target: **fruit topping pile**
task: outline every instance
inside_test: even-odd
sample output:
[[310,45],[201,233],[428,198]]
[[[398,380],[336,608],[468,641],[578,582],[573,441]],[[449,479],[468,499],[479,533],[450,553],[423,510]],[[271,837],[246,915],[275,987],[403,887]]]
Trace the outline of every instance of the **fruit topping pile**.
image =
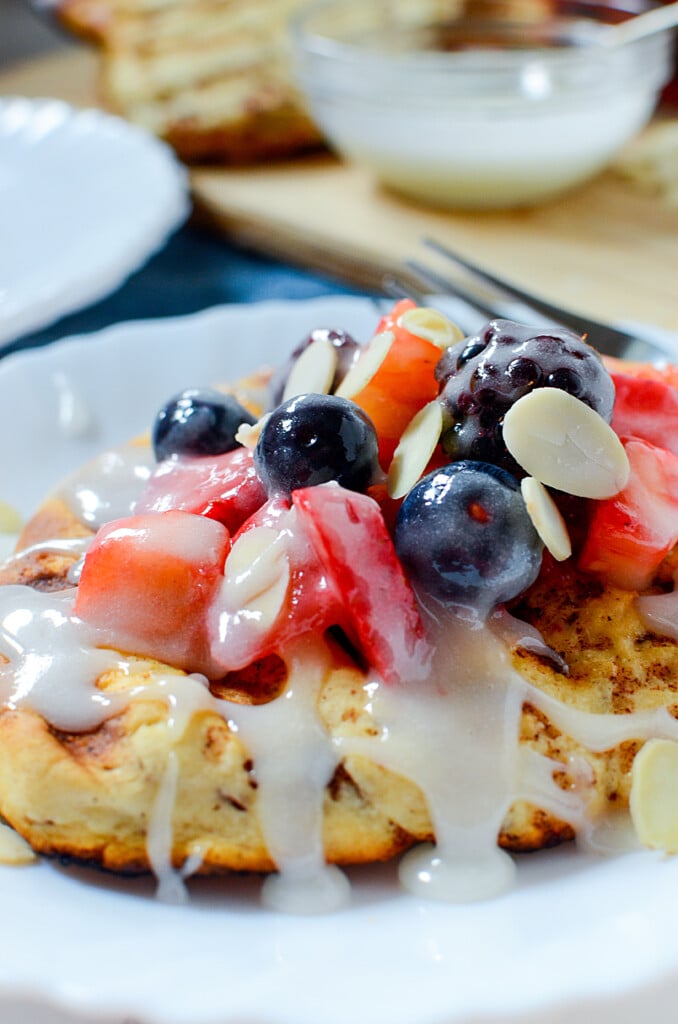
[[82,571],[76,611],[119,645],[215,678],[274,653],[311,630],[342,636],[355,656],[390,682],[411,682],[424,672],[433,644],[425,623],[454,615],[482,625],[492,610],[524,594],[544,567],[564,560],[577,571],[597,574],[605,584],[642,590],[672,578],[671,554],[678,540],[678,378],[675,371],[602,360],[592,347],[571,332],[494,320],[468,339],[442,314],[403,299],[381,320],[372,339],[363,346],[339,328],[313,330],[270,382],[271,408],[259,418],[226,393],[192,389],[170,399],[157,416],[152,433],[157,466],[131,517],[108,525],[95,538]]

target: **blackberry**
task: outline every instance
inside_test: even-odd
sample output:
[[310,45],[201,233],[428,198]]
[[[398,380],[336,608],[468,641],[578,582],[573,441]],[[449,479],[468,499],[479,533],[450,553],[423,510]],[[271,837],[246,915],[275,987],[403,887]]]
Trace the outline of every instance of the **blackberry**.
[[443,447],[453,460],[473,459],[501,465],[513,473],[522,472],[506,449],[502,433],[503,418],[513,403],[537,387],[554,387],[568,392],[598,412],[608,423],[611,419],[615,396],[614,385],[598,354],[581,337],[564,328],[536,328],[496,318],[485,325],[478,334],[464,340],[444,353],[436,368],[447,425],[442,438]]

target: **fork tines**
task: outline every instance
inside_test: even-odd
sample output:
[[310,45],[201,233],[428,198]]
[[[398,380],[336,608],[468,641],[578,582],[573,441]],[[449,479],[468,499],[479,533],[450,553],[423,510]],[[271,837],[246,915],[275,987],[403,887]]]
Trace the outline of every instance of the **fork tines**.
[[[457,274],[455,278],[415,260],[407,262],[408,270],[416,275],[424,287],[442,295],[448,295],[460,299],[489,319],[500,316],[512,319],[523,319],[536,325],[564,326],[587,338],[601,353],[622,358],[650,361],[666,360],[667,354],[656,344],[638,336],[548,302],[467,260],[436,239],[424,238],[423,243],[445,261]],[[401,287],[405,292],[408,287],[404,282]],[[459,279],[459,271],[463,276],[463,281]]]

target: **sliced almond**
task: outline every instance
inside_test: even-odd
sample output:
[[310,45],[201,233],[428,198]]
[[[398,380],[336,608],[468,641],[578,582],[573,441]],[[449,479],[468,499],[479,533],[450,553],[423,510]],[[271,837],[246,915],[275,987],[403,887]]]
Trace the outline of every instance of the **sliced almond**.
[[242,423],[235,435],[235,440],[243,446],[252,450],[256,447],[259,437],[271,413],[268,413],[263,416],[254,424]]
[[636,834],[643,845],[669,853],[678,853],[678,742],[664,739],[652,739],[645,743],[634,759],[631,775],[630,810]]
[[442,407],[439,401],[433,400],[421,409],[412,419],[402,435],[389,468],[387,479],[387,493],[393,498],[403,497],[416,484],[423,474],[441,435],[443,423]]
[[250,618],[254,618],[262,631],[272,626],[284,606],[290,581],[290,568],[289,561],[278,530],[263,526],[250,529],[237,540],[227,558],[225,569],[224,594],[230,610],[249,614]]
[[26,841],[8,825],[0,822],[0,864],[11,866],[32,863],[37,859],[35,853]]
[[338,388],[335,393],[339,396],[348,399],[352,398],[365,388],[378,371],[388,354],[395,340],[395,335],[390,331],[384,331],[374,336],[364,348]]
[[0,500],[0,533],[8,533],[13,534],[18,533],[22,529],[23,523],[22,518],[17,510],[7,502]]
[[289,567],[287,555],[283,545],[279,542],[280,534],[276,529],[266,526],[250,528],[234,544],[226,560],[225,578],[230,587],[237,588],[239,602],[248,605],[261,593],[268,589],[280,576],[288,573]]
[[521,490],[527,511],[538,534],[545,546],[557,561],[563,561],[572,555],[572,548],[568,530],[561,514],[555,502],[544,486],[533,477],[527,476],[521,482]]
[[627,484],[630,470],[627,455],[617,435],[601,416],[587,405],[566,392],[555,388],[537,388],[521,398],[506,413],[503,426],[503,437],[509,451],[524,470],[545,485],[576,496],[598,499],[613,497]]
[[338,355],[335,346],[327,339],[318,338],[305,348],[296,360],[288,377],[283,394],[283,402],[298,395],[311,393],[322,394],[329,394],[337,367]]
[[405,328],[411,333],[444,349],[464,339],[464,332],[440,311],[429,307],[416,307],[406,310],[398,319],[397,324]]

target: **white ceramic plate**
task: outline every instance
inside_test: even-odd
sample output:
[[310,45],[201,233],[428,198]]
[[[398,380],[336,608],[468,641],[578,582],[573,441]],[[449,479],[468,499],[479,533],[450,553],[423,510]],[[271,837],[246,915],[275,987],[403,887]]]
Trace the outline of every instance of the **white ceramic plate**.
[[167,237],[187,216],[189,205],[186,173],[167,146],[124,121],[95,110],[77,111],[61,101],[7,97],[0,100],[0,345],[49,324],[60,317],[97,300],[112,291],[164,244]]
[[[595,1019],[598,1024],[636,1022],[640,1013],[657,1024],[676,1020],[674,986],[678,984],[678,860],[643,852],[606,860],[569,849],[520,858],[516,890],[492,902],[457,907],[423,902],[398,890],[394,864],[352,871],[353,898],[349,908],[325,917],[285,917],[260,908],[257,879],[192,880],[190,904],[174,907],[155,902],[150,881],[120,882],[98,873],[43,863],[27,868],[0,868],[1,945],[0,968],[0,1018],[4,1023],[59,1024],[73,1020],[167,1024],[533,1024]],[[161,402],[182,387],[233,377],[281,357],[315,325],[341,326],[366,338],[376,323],[376,307],[366,300],[330,299],[307,302],[218,309],[185,319],[118,326],[101,334],[6,358],[0,365],[0,498],[14,502],[26,515],[60,476],[97,451],[147,427]]]

